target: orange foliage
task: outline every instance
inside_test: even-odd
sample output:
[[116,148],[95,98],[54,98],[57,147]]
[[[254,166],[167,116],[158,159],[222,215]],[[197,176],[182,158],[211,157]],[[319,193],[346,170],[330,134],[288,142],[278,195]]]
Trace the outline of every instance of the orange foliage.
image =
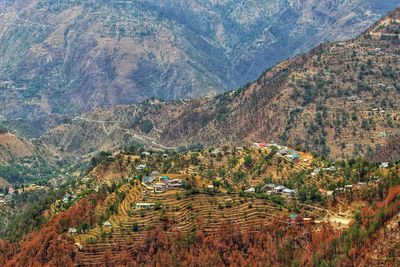
[[388,206],[396,197],[400,196],[400,185],[390,188],[387,196],[385,200],[377,204],[378,207],[383,208]]
[[12,253],[8,259],[4,260],[2,266],[8,267],[23,266],[74,266],[74,260],[76,253],[74,246],[74,242],[60,234],[67,229],[65,228],[75,226],[84,222],[95,223],[93,198],[89,199],[83,199],[70,209],[54,217],[39,231],[32,234],[20,243],[18,251]]
[[[332,248],[330,245],[335,239],[339,238],[339,235],[330,225],[326,224],[317,230],[312,232],[310,242],[308,242],[305,249],[306,253],[303,254],[302,261],[303,265],[310,265],[312,259],[309,257],[317,253],[323,257],[329,253]],[[333,251],[334,254],[337,251]]]
[[[279,223],[267,226],[260,226],[258,230],[253,229],[243,230],[237,225],[227,223],[218,229],[215,234],[206,235],[202,232],[183,234],[179,232],[170,235],[159,229],[150,232],[144,240],[118,247],[114,246],[102,254],[101,262],[95,262],[101,266],[111,264],[119,266],[240,266],[283,266],[290,265],[296,259],[302,258],[303,254],[308,255],[308,251],[303,249],[306,243],[311,241],[315,251],[319,251],[318,245],[323,239],[331,240],[332,229],[326,226],[323,232],[313,235],[313,229],[305,227],[289,227],[284,223]],[[311,260],[304,256],[305,262],[311,262]]]
[[15,246],[11,245],[9,242],[0,240],[0,266],[4,266],[6,262],[10,259],[15,252]]
[[[149,231],[147,236],[140,242],[129,241],[123,245],[112,246],[107,250],[101,252],[101,256],[96,264],[100,266],[245,266],[286,266],[295,264],[305,266],[313,266],[316,254],[327,259],[341,252],[342,248],[341,237],[328,225],[321,225],[317,231],[311,226],[289,226],[283,222],[264,226],[260,225],[255,229],[242,230],[240,226],[227,222],[217,229],[216,233],[207,235],[202,232],[196,232],[184,234],[177,231],[172,234],[167,234],[162,228]],[[8,267],[13,266],[72,266],[78,263],[85,255],[75,249],[73,242],[62,234],[68,227],[74,227],[84,222],[95,224],[95,211],[94,198],[82,200],[67,211],[56,216],[48,222],[44,228],[25,239],[19,246],[13,246],[5,242],[0,242],[0,265]],[[369,207],[364,208],[361,212],[362,226],[367,227],[379,217],[379,211],[383,211],[384,218],[380,217],[384,221],[400,209],[400,185],[390,189],[385,200],[377,204],[379,209],[375,210]],[[373,239],[372,237],[359,242],[355,240],[346,254],[342,254],[341,263],[350,265],[362,262]],[[203,222],[199,219],[197,226]]]

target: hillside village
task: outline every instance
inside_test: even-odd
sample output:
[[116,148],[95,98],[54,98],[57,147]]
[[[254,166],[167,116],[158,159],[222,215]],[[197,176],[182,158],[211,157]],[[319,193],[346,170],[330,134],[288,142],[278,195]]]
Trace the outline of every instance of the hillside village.
[[238,225],[244,232],[259,226],[271,227],[276,223],[287,229],[312,233],[322,231],[329,225],[336,233],[346,233],[354,224],[359,213],[385,193],[400,169],[396,162],[371,163],[362,159],[356,159],[348,161],[327,159],[317,153],[309,153],[299,147],[295,148],[273,142],[255,142],[250,146],[229,146],[193,149],[179,152],[170,150],[153,150],[140,146],[128,147],[121,151],[113,153],[102,152],[94,156],[91,161],[91,168],[80,176],[72,176],[61,185],[39,185],[33,184],[7,188],[5,193],[0,194],[0,204],[3,209],[11,205],[16,197],[23,193],[56,190],[55,199],[52,201],[46,216],[57,216],[68,212],[82,201],[94,195],[101,200],[94,207],[95,221],[84,221],[78,224],[71,224],[62,231],[62,236],[74,241],[74,249],[79,257],[79,266],[90,266],[100,261],[106,252],[119,253],[121,247],[130,247],[132,243],[143,240],[157,229],[168,236],[172,236],[178,230],[184,233],[189,233],[195,230],[210,236],[228,223]]
[[37,191],[44,191],[48,189],[48,187],[46,186],[33,184],[18,186],[18,188],[15,188],[12,186],[0,189],[0,205],[5,205],[8,203],[12,202],[13,199],[15,195]]
[[[240,239],[247,235],[256,237],[268,233],[273,236],[273,242],[266,240],[268,247],[283,249],[285,242],[293,242],[290,248],[297,253],[309,255],[303,259],[308,263],[317,253],[326,253],[326,257],[337,257],[321,250],[335,239],[341,249],[349,246],[365,246],[357,238],[362,238],[369,242],[370,235],[380,239],[390,235],[390,242],[368,254],[369,248],[357,256],[357,262],[367,262],[375,266],[379,264],[391,264],[397,260],[393,257],[400,239],[397,228],[393,226],[382,232],[379,225],[398,223],[398,187],[400,167],[397,161],[386,164],[372,163],[359,159],[348,161],[332,161],[314,153],[304,152],[272,142],[268,143],[256,143],[248,147],[219,147],[178,152],[172,151],[153,151],[140,148],[135,151],[129,149],[116,153],[101,153],[92,159],[92,167],[82,178],[74,179],[59,189],[57,197],[45,213],[51,219],[26,246],[32,245],[31,253],[36,253],[37,244],[51,244],[52,250],[58,244],[64,247],[65,255],[50,259],[62,263],[72,262],[80,266],[93,266],[99,263],[127,265],[127,255],[138,250],[145,255],[150,252],[145,246],[160,246],[161,251],[169,251],[170,247],[167,242],[178,244],[190,237],[202,240],[217,238],[223,232],[226,238]],[[292,261],[292,255],[273,253],[269,263],[277,262],[281,264]],[[137,258],[136,262],[144,265],[153,263],[156,258]],[[349,253],[340,249],[340,254],[346,262]],[[23,262],[27,258],[24,254],[12,261]],[[308,244],[319,244],[308,253]],[[7,244],[1,243],[0,250],[7,248]],[[272,255],[270,250],[263,258]],[[383,257],[374,256],[379,251]],[[277,242],[282,237],[284,242]]]
[[[351,226],[358,211],[368,205],[369,199],[373,198],[372,192],[382,190],[393,173],[394,164],[372,164],[361,160],[352,162],[326,160],[317,155],[304,152],[272,142],[270,143],[255,143],[249,147],[224,147],[182,152],[138,150],[134,153],[127,151],[113,154],[105,154],[97,160],[98,164],[83,178],[71,183],[66,189],[64,195],[52,204],[51,210],[53,214],[63,213],[85,198],[94,193],[105,199],[96,207],[97,221],[95,225],[88,222],[67,228],[65,234],[73,238],[83,266],[94,264],[108,248],[116,249],[131,240],[141,240],[155,228],[160,227],[168,234],[178,230],[188,232],[195,228],[209,234],[215,231],[227,221],[237,223],[245,228],[249,225],[261,225],[279,222],[291,227],[317,230],[328,224],[341,233]],[[365,168],[369,168],[366,173],[358,173]]]

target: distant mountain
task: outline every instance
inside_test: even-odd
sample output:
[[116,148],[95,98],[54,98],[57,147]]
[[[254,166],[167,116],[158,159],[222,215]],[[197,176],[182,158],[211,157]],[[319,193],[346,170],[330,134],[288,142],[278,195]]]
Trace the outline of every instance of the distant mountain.
[[309,0],[260,0],[252,1],[168,0],[156,1],[142,0],[120,1],[91,0],[87,1],[60,0],[0,0],[0,115],[5,116],[10,127],[25,135],[38,136],[44,131],[63,122],[67,115],[90,111],[97,107],[109,107],[118,104],[131,104],[140,102],[150,97],[155,97],[169,100],[212,95],[240,87],[253,80],[265,69],[279,61],[309,49],[326,40],[349,38],[361,32],[386,12],[399,5],[398,0]]
[[42,144],[38,145],[34,139],[27,139],[7,130],[0,125],[0,188],[6,187],[12,184],[16,184],[38,182],[45,180],[49,180],[56,177],[60,177],[61,162],[56,161],[60,158],[57,154],[58,150],[52,151],[52,148]]
[[397,9],[373,26],[358,38],[344,42],[329,43],[319,46],[308,53],[278,64],[244,89],[216,96],[189,101],[178,101],[169,103],[153,100],[133,106],[120,106],[106,110],[99,110],[76,118],[72,121],[47,133],[40,141],[58,149],[65,154],[81,154],[96,150],[116,148],[134,141],[147,143],[156,149],[162,145],[173,146],[191,145],[198,143],[206,145],[235,144],[248,144],[255,141],[274,141],[301,146],[309,150],[316,150],[333,157],[349,157],[359,155],[369,155],[392,135],[399,131],[400,123],[400,38],[400,9]]

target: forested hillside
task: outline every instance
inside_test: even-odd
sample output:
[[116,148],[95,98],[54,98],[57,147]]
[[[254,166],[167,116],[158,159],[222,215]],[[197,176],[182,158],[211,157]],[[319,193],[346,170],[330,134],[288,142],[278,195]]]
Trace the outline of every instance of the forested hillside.
[[126,151],[111,156],[106,154],[94,158],[92,167],[82,179],[71,180],[70,184],[60,189],[57,194],[52,193],[38,205],[31,207],[28,212],[19,216],[15,224],[11,224],[5,236],[13,241],[0,241],[0,264],[7,266],[74,266],[154,265],[161,266],[190,265],[197,266],[260,266],[264,264],[280,266],[395,266],[400,262],[396,255],[400,238],[398,226],[400,208],[399,163],[392,163],[386,167],[360,159],[345,161],[329,161],[315,154],[305,153],[273,143],[262,147],[225,147],[212,150],[189,151],[184,153],[146,151],[142,149]]

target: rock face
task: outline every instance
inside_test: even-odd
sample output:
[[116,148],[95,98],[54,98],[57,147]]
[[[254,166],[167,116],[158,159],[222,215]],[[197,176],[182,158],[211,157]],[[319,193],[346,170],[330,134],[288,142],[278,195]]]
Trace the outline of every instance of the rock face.
[[374,21],[398,4],[398,0],[323,0],[242,0],[238,1],[182,0],[80,1],[64,0],[60,1],[40,0],[0,0],[0,114],[6,117],[11,128],[18,129],[27,135],[36,136],[65,120],[60,114],[70,115],[90,111],[97,107],[108,107],[118,104],[134,104],[153,97],[169,100],[212,95],[237,88],[256,78],[265,69],[279,61],[306,50],[323,41],[352,37],[364,30]]
[[246,88],[217,96],[188,101],[163,102],[151,101],[131,106],[121,106],[89,113],[49,132],[40,141],[61,148],[62,153],[86,153],[92,150],[105,149],[126,145],[135,140],[148,143],[154,147],[162,145],[176,146],[200,143],[207,145],[234,144],[250,144],[255,141],[274,141],[296,145],[300,145],[310,150],[318,150],[324,154],[334,157],[350,157],[358,155],[368,155],[380,145],[385,143],[386,138],[397,133],[400,125],[400,86],[399,81],[400,67],[400,9],[397,9],[354,40],[321,45],[306,54],[283,62],[266,72]]

